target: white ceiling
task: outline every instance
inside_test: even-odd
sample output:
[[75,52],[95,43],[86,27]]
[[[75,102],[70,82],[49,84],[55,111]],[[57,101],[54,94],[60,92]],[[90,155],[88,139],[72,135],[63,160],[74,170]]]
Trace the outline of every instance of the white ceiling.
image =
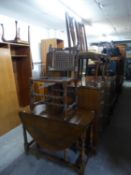
[[[87,37],[95,41],[96,40],[108,40],[106,39],[115,40],[122,40],[131,39],[131,0],[69,0],[71,1],[68,0],[64,2],[70,2],[71,6],[68,5],[69,8],[74,9],[75,5],[77,8],[77,14],[84,17],[87,21],[90,21],[92,25],[91,26],[87,25],[86,27],[87,31]],[[17,19],[21,19],[27,22],[42,26],[48,28],[60,29],[61,30],[65,29],[65,23],[64,18],[63,16],[59,14],[62,10],[62,6],[55,5],[54,3],[50,3],[50,7],[53,11],[46,9],[47,5],[46,6],[48,0],[0,0],[0,11],[1,13],[6,15],[10,12],[11,16],[16,18]],[[81,5],[76,5],[80,1],[81,1]],[[40,5],[40,1],[44,3]],[[54,9],[55,11],[57,15],[54,14]],[[62,0],[57,0],[60,1]]]

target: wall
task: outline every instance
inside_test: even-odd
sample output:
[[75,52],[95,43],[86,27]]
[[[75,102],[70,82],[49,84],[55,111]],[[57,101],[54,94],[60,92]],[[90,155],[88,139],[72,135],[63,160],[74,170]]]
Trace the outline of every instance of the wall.
[[[30,24],[26,22],[19,20],[18,23],[18,28],[20,28],[20,38],[25,41],[28,40],[28,24],[30,27],[30,33],[31,49],[33,62],[39,62],[41,61],[40,48],[40,43],[42,39],[51,38],[57,38],[61,39],[66,40],[66,36],[64,32],[62,31],[46,28],[39,26],[33,25],[35,24]],[[9,40],[10,40],[14,39],[15,35],[15,20],[17,19],[3,15],[0,15],[0,23],[4,24],[5,34],[5,38]],[[0,28],[0,40],[1,42],[1,38],[2,30],[0,26]],[[66,43],[65,45],[67,45]]]

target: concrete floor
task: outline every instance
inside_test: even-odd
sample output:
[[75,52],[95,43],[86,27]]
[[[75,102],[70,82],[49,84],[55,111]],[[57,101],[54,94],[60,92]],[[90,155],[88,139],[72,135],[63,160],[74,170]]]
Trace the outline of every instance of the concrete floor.
[[[98,151],[97,155],[90,158],[86,166],[85,175],[131,175],[131,82],[125,82],[124,85],[123,90],[119,98],[114,111],[111,122],[105,131],[102,137],[101,142],[98,147]],[[26,156],[24,153],[23,142],[22,128],[20,126],[0,138],[0,175],[75,175],[76,173],[65,167],[62,167],[52,162],[42,159],[38,159],[31,155]]]

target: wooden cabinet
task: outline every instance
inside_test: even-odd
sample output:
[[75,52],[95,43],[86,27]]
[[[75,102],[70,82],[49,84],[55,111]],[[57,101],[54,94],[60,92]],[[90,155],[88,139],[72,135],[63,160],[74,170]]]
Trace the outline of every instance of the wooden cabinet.
[[47,53],[49,49],[50,46],[54,48],[64,48],[64,41],[60,39],[45,39],[41,41],[41,54],[42,62],[44,65],[46,69],[47,56]]
[[19,101],[19,105],[23,107],[29,104],[29,98],[30,88],[29,90],[30,85],[31,69],[30,49],[29,45],[17,45],[11,44],[10,47],[11,54],[13,66],[13,69],[15,77],[16,84],[18,97]]
[[14,127],[19,124],[18,111],[18,102],[16,90],[15,81],[13,71],[12,61],[11,58],[10,51],[9,49],[1,48],[0,49],[0,136]]
[[86,110],[91,110],[95,111],[95,118],[94,125],[93,140],[95,147],[98,144],[99,140],[99,134],[102,129],[102,125],[101,121],[103,116],[104,100],[105,92],[103,88],[95,88],[89,87],[83,86],[78,89],[78,108]]
[[24,44],[6,43],[0,43],[0,135],[4,134],[5,133],[19,124],[19,119],[18,115],[19,107],[23,107],[29,104],[29,85],[31,74],[31,65],[30,52],[30,48],[28,44]]
[[97,114],[97,116],[101,117],[102,113],[102,111],[104,103],[104,89],[100,88],[96,88],[84,87],[80,87],[78,91],[78,106],[81,108],[86,109],[95,110]]

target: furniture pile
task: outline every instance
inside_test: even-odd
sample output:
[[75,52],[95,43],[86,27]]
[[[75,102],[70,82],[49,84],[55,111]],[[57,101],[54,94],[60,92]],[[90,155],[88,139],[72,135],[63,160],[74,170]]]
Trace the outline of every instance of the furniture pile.
[[[20,112],[20,116],[23,126],[24,139],[25,151],[28,152],[35,146],[45,156],[54,159],[59,162],[63,163],[76,170],[77,170],[80,175],[83,175],[86,163],[90,154],[96,151],[96,147],[99,142],[101,132],[103,132],[105,127],[110,120],[110,115],[114,106],[115,101],[118,96],[118,92],[122,84],[121,78],[123,75],[122,69],[124,64],[120,64],[119,59],[111,58],[108,54],[88,52],[85,30],[83,24],[76,22],[73,18],[66,14],[66,23],[69,48],[64,48],[64,45],[62,41],[58,39],[51,39],[42,41],[42,47],[44,47],[44,52],[42,60],[45,68],[42,75],[38,78],[31,78],[30,83],[30,110],[27,112]],[[117,73],[111,75],[109,70],[112,59],[115,59],[118,64]],[[67,155],[70,151],[74,152],[76,157],[73,163]],[[53,152],[59,152],[63,150],[63,156],[54,156]],[[32,137],[32,141],[28,142],[27,133],[28,131]]]

